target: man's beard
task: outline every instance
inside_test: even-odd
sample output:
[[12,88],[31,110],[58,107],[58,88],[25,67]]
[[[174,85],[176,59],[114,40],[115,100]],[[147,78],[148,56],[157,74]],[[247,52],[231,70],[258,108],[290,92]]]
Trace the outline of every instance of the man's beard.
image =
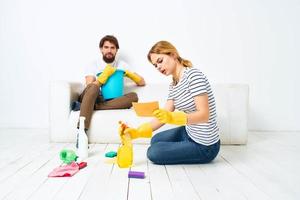
[[115,59],[115,55],[114,57],[112,53],[111,55],[113,56],[111,57],[106,57],[106,55],[103,55],[103,60],[107,63],[112,63]]

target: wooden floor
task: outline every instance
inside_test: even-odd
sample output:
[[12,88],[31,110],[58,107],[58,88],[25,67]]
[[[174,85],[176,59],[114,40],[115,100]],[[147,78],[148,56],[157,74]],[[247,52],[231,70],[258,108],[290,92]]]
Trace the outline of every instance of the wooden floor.
[[145,200],[150,199],[186,199],[190,200],[195,199],[228,199],[232,200],[241,199],[281,199],[285,200],[300,199],[300,132],[261,133],[249,132],[249,141],[247,146],[221,146],[220,154],[212,163],[201,165],[175,165],[163,166],[155,165],[146,159],[147,145],[134,145],[135,166],[130,169],[147,173],[145,179],[127,179],[128,169],[121,169],[115,165],[106,163],[105,153],[112,150],[117,151],[118,144],[95,144],[90,146],[90,156],[87,160],[88,166],[69,178],[48,178],[47,176],[51,170],[60,165],[59,151],[64,148],[74,148],[74,144],[68,144],[48,143],[47,130],[8,130],[1,129],[0,134],[0,199],[36,199],[40,200],[53,199],[71,200],[80,199],[110,199],[114,200],[129,199]]

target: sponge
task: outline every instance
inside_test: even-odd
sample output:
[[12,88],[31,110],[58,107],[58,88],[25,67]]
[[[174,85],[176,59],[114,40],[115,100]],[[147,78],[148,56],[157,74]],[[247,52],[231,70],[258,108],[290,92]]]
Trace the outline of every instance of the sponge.
[[145,173],[143,172],[133,171],[129,171],[128,174],[128,178],[137,178],[144,179],[145,177]]
[[105,157],[109,157],[112,158],[116,156],[117,156],[117,152],[113,151],[109,151],[111,152],[107,152],[105,155]]

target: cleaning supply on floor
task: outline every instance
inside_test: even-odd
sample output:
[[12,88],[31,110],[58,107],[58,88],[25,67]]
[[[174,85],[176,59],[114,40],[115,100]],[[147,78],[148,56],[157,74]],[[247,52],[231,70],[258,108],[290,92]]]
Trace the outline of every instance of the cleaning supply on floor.
[[145,177],[145,173],[144,172],[134,171],[129,171],[128,174],[128,178],[135,178],[144,179]]
[[86,167],[87,166],[87,162],[80,162],[79,164],[78,162],[79,169],[82,169]]
[[76,161],[78,156],[76,155],[75,151],[66,149],[62,149],[64,150],[61,150],[60,155],[60,159],[64,162],[62,163],[69,164],[73,161]]
[[80,116],[79,125],[78,142],[78,147],[77,152],[78,160],[81,161],[87,158],[88,156],[88,139],[84,129],[84,123],[85,117]]
[[117,152],[113,151],[109,151],[111,152],[107,152],[105,155],[105,157],[113,158],[113,157],[117,156]]
[[130,135],[128,134],[124,134],[124,132],[128,127],[125,123],[121,122],[119,122],[119,134],[121,138],[121,145],[118,150],[117,155],[117,163],[120,168],[127,168],[131,166],[132,166],[133,160],[133,147]]
[[71,164],[67,165],[63,165],[56,168],[47,176],[49,177],[70,177],[77,173],[79,171],[79,167],[77,163],[73,161]]
[[117,162],[118,166],[121,168],[128,168],[132,166],[133,160],[133,151],[132,144],[125,143],[118,149]]
[[82,162],[78,164],[74,161],[67,165],[63,165],[56,168],[47,176],[50,177],[70,177],[77,173],[79,170],[87,166],[87,164],[86,162]]

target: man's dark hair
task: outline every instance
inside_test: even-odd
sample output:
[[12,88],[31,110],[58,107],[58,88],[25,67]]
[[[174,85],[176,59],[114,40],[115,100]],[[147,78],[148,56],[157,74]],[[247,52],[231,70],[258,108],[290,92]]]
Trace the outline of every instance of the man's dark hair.
[[106,36],[102,38],[99,44],[99,48],[102,48],[105,42],[108,41],[116,46],[116,49],[119,49],[119,46],[117,38],[112,35],[106,35]]

